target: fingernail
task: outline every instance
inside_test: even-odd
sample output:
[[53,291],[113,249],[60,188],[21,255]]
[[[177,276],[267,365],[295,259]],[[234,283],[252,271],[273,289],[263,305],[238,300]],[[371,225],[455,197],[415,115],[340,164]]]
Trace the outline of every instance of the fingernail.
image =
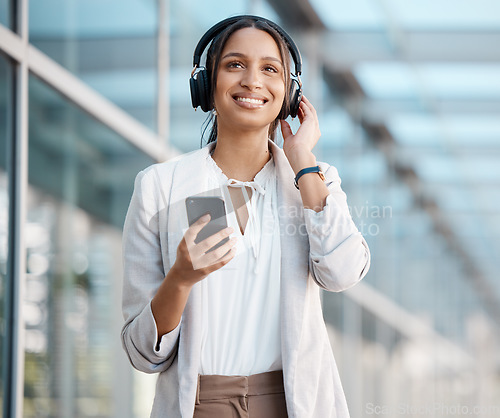
[[209,214],[206,214],[202,216],[201,219],[202,221],[206,221],[208,220],[210,216]]

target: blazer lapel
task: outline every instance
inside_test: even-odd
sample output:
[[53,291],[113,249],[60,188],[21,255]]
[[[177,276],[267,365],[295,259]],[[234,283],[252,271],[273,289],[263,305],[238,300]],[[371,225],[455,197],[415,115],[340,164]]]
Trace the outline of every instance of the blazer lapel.
[[308,236],[305,229],[302,200],[298,191],[294,186],[294,173],[282,149],[271,141],[270,142],[277,171],[277,188],[281,243],[281,323],[282,357],[285,386],[285,391],[287,395],[287,403],[291,403],[295,397],[294,392],[295,367],[298,360],[298,351],[304,316],[304,309],[307,286],[308,274],[309,246]]
[[168,226],[169,260],[171,266],[176,258],[176,249],[185,232],[188,227],[188,223],[185,202],[187,196],[215,194],[219,191],[208,191],[208,174],[206,159],[210,150],[214,144],[210,144],[200,149],[183,156],[177,163],[173,169],[169,203]]

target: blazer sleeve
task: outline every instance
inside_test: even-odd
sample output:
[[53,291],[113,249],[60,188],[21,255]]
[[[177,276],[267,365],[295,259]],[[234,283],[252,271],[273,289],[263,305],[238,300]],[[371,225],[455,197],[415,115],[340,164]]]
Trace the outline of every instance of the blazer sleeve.
[[165,276],[159,233],[159,207],[158,190],[153,169],[149,168],[138,174],[135,181],[134,190],[125,220],[122,245],[124,274],[122,304],[122,309],[125,322],[121,333],[122,345],[134,368],[147,373],[165,372],[172,363],[177,353],[180,325],[157,341],[157,330],[151,307],[151,302]]
[[325,175],[325,182],[330,193],[326,199],[326,204],[322,211],[316,212],[311,209],[304,209],[305,222],[310,244],[309,268],[313,278],[322,289],[337,292],[350,288],[362,279],[366,274],[370,265],[370,252],[366,242],[354,223],[348,209],[346,195],[341,188],[341,180],[336,168],[324,163],[319,163]]

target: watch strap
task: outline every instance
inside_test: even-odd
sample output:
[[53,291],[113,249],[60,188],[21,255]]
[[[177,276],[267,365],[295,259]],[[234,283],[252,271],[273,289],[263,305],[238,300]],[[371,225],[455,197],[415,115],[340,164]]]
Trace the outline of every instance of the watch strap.
[[312,167],[308,167],[300,170],[295,177],[294,184],[297,189],[299,189],[298,182],[298,181],[302,175],[309,173],[317,173],[324,182],[325,178],[324,175],[319,166],[314,166]]

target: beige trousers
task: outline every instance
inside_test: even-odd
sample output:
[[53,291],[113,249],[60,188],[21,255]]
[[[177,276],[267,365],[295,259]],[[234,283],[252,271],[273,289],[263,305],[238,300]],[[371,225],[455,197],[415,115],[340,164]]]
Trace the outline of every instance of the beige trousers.
[[282,370],[246,376],[199,375],[194,418],[288,418],[287,414]]

